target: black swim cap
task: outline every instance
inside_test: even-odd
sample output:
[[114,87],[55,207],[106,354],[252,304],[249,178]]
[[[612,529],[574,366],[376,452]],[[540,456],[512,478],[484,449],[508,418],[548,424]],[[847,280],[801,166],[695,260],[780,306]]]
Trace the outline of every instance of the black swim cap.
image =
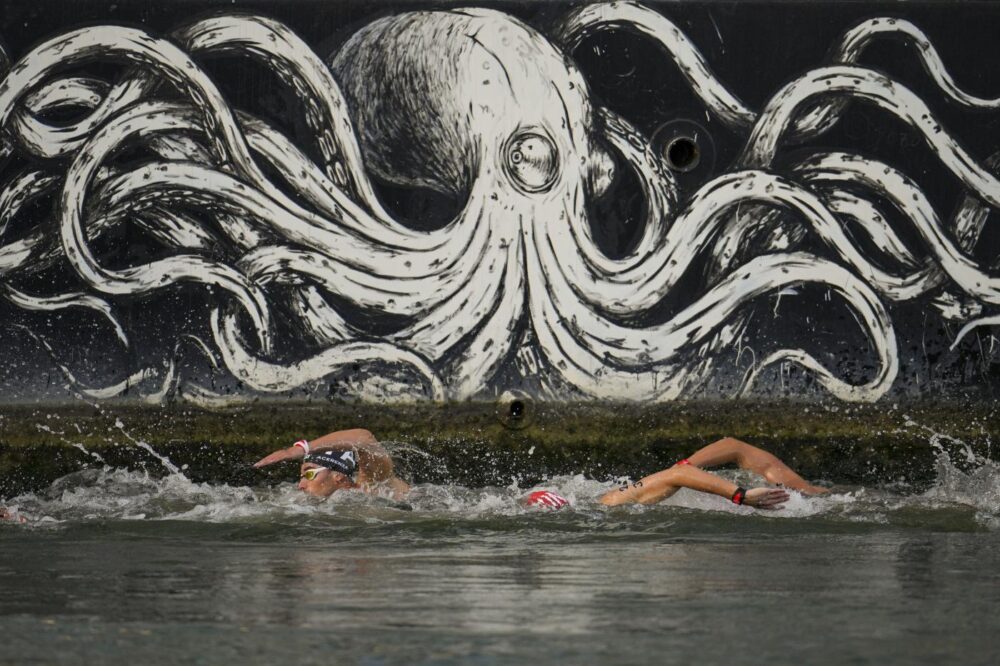
[[357,469],[357,464],[354,451],[350,450],[343,451],[331,450],[322,450],[309,454],[304,458],[304,462],[311,463],[342,473],[351,478]]

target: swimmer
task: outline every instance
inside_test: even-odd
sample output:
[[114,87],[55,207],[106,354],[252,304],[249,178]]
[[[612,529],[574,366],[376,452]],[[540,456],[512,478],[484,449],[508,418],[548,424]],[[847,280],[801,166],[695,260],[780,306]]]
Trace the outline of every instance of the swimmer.
[[[811,495],[827,492],[826,489],[810,484],[774,455],[768,452],[734,438],[724,438],[702,448],[692,455],[669,468],[607,492],[598,501],[609,506],[634,503],[651,504],[667,499],[683,487],[724,497],[735,503],[770,510],[779,509],[789,498],[788,489]],[[760,487],[748,490],[702,469],[733,463],[744,469],[754,472],[780,488]]]
[[[809,495],[825,493],[826,489],[810,484],[774,455],[734,438],[724,438],[706,446],[669,468],[608,491],[599,498],[600,503],[609,506],[628,504],[653,504],[672,496],[682,488],[719,495],[735,503],[768,510],[779,509],[789,498],[788,489]],[[401,499],[411,487],[395,475],[392,457],[368,430],[354,429],[330,433],[312,441],[300,440],[291,446],[274,452],[254,464],[256,469],[288,460],[302,460],[299,489],[311,495],[327,497],[340,490],[353,490]],[[757,474],[779,487],[758,487],[747,490],[703,469],[732,463]],[[523,500],[528,505],[559,510],[570,503],[552,491],[536,491]]]
[[330,433],[311,441],[299,440],[290,447],[277,450],[254,464],[254,468],[260,468],[283,461],[302,460],[298,488],[308,494],[320,497],[327,497],[338,491],[348,490],[400,499],[409,491],[410,487],[406,482],[396,476],[391,456],[369,431],[362,429],[352,429]]
[[[773,454],[734,438],[724,438],[702,448],[689,457],[668,468],[606,492],[598,500],[609,507],[627,504],[654,504],[672,496],[682,488],[718,495],[738,504],[769,510],[779,509],[789,498],[788,489],[808,495],[826,493],[826,489],[810,484]],[[768,481],[781,487],[758,487],[747,490],[703,469],[732,463],[761,476]],[[537,491],[527,498],[526,504],[544,508],[559,509],[568,504],[567,500],[549,491]]]

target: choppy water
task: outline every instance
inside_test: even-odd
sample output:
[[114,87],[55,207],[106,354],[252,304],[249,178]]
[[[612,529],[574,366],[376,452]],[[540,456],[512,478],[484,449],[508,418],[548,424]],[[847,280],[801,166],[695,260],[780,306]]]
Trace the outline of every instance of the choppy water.
[[6,501],[28,524],[0,523],[0,664],[266,663],[539,664],[756,663],[996,663],[1000,578],[1000,470],[993,462],[964,460],[959,468],[941,452],[937,485],[918,494],[905,486],[843,489],[825,498],[794,497],[783,511],[766,513],[685,491],[659,506],[606,509],[594,501],[607,485],[578,477],[555,478],[542,485],[572,499],[573,508],[556,512],[525,508],[517,501],[532,489],[417,486],[404,505],[348,492],[324,501],[302,496],[291,483],[267,489],[193,483],[178,472],[159,479],[135,470],[89,469],[65,477],[43,491]]

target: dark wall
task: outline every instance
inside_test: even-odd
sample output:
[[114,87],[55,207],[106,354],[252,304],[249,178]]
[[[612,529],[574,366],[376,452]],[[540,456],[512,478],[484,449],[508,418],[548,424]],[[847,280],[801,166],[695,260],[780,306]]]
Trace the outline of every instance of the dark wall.
[[999,7],[986,3],[705,2],[581,5],[570,3],[146,2],[49,2],[4,5],[0,18],[0,277],[4,348],[0,351],[0,401],[130,398],[212,404],[250,397],[410,400],[484,398],[517,390],[543,400],[729,398],[738,395],[867,401],[919,396],[994,399],[1000,378],[996,316],[1000,298],[995,151],[1000,133]]

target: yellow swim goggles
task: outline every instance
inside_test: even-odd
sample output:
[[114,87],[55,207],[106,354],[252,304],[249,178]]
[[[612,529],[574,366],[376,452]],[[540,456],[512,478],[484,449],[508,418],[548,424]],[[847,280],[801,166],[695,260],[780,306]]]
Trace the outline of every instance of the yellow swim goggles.
[[313,481],[321,472],[326,471],[330,471],[324,467],[316,467],[305,470],[301,475],[301,479],[302,477],[308,481]]

